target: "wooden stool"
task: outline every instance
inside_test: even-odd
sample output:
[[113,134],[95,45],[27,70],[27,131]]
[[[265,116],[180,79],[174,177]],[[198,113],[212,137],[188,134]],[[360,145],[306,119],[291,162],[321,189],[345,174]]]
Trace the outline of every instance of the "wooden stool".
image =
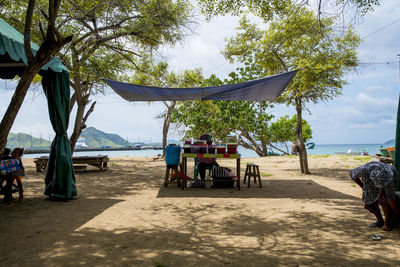
[[254,177],[254,184],[256,184],[258,178],[260,189],[262,186],[262,184],[259,170],[259,166],[255,164],[248,163],[246,169],[244,177],[243,183],[246,183],[246,177],[248,180],[248,187],[250,187],[250,178],[253,177]]
[[181,185],[181,183],[179,174],[179,170],[177,165],[167,165],[166,170],[164,185],[164,187],[168,187],[168,183],[172,183],[170,182],[176,183],[170,179],[170,174],[172,177],[172,173],[176,174],[175,175],[178,186],[179,188]]

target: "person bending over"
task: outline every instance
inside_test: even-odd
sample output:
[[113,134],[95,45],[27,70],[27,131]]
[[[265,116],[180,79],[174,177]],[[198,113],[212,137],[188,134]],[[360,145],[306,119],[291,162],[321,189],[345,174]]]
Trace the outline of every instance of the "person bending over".
[[[382,229],[386,231],[392,230],[393,223],[399,219],[399,214],[395,198],[395,186],[397,182],[398,176],[396,169],[392,165],[379,162],[370,162],[351,170],[350,173],[351,179],[357,183],[362,189],[362,200],[365,208],[376,216],[377,221],[369,226],[383,227]],[[385,221],[383,218],[380,211],[379,205],[381,205],[385,216]]]

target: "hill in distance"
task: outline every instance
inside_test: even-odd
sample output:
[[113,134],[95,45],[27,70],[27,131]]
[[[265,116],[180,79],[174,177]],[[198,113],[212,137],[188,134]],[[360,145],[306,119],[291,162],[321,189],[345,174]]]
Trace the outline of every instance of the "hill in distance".
[[[80,140],[83,139],[89,148],[96,148],[105,146],[116,147],[134,146],[137,142],[134,143],[128,141],[117,134],[107,133],[99,130],[94,127],[88,127],[82,131]],[[16,147],[23,147],[33,149],[45,149],[50,147],[52,140],[46,140],[42,138],[36,138],[28,134],[24,133],[10,133],[8,137],[7,143],[7,147],[12,149]],[[176,140],[171,140],[169,138],[167,143],[180,143]],[[149,145],[160,145],[160,143],[153,143]],[[138,142],[138,143],[145,144],[142,142]]]
[[51,141],[43,139],[44,138],[36,138],[31,136],[31,135],[24,133],[10,133],[8,136],[6,147],[12,149],[16,147],[23,147],[28,148],[42,149],[49,148],[51,144],[52,140]]
[[100,147],[102,146],[119,147],[131,146],[135,144],[126,141],[125,139],[120,136],[116,134],[106,133],[97,129],[93,127],[88,127],[82,131],[81,137],[83,137],[88,147]]
[[395,146],[395,139],[390,139],[392,140],[386,141],[383,145],[384,147],[388,147]]

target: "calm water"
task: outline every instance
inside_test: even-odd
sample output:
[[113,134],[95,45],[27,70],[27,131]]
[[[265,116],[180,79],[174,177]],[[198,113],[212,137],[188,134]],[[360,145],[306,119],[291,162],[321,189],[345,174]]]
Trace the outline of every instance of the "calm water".
[[[328,145],[320,145],[316,144],[314,149],[308,149],[307,151],[309,155],[333,155],[337,152],[346,153],[350,149],[354,152],[362,153],[363,151],[367,151],[371,156],[379,152],[379,148],[382,144],[350,144]],[[101,152],[97,151],[89,152],[75,152],[73,156],[93,156],[101,154],[103,155],[107,155],[110,157],[120,157],[124,156],[139,157],[152,157],[163,152],[160,150],[134,150],[130,151],[107,151]],[[242,156],[242,158],[257,157],[257,154],[253,151],[246,149],[242,147],[238,147],[238,151]],[[27,154],[23,156],[26,158],[33,158],[43,156],[48,156],[45,154]]]

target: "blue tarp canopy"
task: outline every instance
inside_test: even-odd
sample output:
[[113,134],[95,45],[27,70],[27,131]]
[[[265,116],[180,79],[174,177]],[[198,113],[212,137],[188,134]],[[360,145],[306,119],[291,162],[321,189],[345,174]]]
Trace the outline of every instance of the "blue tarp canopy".
[[111,80],[105,79],[112,89],[124,99],[130,101],[165,101],[174,100],[178,101],[189,100],[232,100],[255,101],[271,101],[277,98],[283,91],[295,75],[298,70],[259,79],[237,84],[212,87],[186,88],[165,88],[145,86],[133,84],[124,83]]

